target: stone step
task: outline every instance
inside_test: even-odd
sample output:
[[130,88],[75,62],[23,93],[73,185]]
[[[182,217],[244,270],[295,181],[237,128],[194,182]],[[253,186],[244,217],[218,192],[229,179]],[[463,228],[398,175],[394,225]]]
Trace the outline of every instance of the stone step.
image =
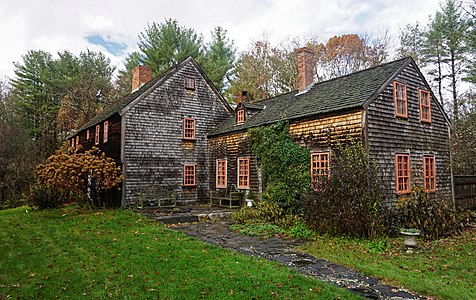
[[165,216],[161,216],[153,217],[155,220],[164,224],[172,224],[187,223],[202,222],[212,220],[212,221],[224,219],[227,219],[231,217],[232,212],[212,212],[210,213],[188,214],[174,214]]

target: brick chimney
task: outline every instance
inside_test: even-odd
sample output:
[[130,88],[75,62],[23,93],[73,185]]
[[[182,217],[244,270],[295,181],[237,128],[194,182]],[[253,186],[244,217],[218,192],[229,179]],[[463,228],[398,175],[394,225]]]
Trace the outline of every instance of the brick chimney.
[[133,92],[137,90],[143,85],[151,80],[152,80],[152,70],[150,67],[146,66],[136,66],[132,71],[132,92]]
[[314,55],[312,50],[306,47],[297,49],[298,63],[298,78],[297,85],[299,92],[304,91],[310,84],[314,82]]
[[242,102],[248,102],[248,92],[243,90],[241,90],[238,95],[236,101],[236,103],[237,105]]

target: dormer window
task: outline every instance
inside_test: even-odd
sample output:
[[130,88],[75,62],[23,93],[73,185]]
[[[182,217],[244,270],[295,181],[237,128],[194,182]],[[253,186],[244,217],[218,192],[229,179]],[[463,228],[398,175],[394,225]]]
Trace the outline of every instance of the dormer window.
[[196,87],[196,83],[195,78],[187,77],[185,79],[185,88],[190,91],[195,90]]
[[237,124],[241,124],[244,123],[245,119],[245,111],[244,109],[240,109],[237,111],[237,115],[236,120]]

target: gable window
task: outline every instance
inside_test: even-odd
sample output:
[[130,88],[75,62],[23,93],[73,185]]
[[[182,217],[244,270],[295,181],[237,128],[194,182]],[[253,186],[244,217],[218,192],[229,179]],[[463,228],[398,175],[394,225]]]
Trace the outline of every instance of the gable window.
[[95,131],[95,145],[98,145],[100,142],[100,125],[97,125]]
[[216,165],[216,187],[219,188],[226,188],[227,186],[227,161],[224,159],[218,159]]
[[103,131],[103,143],[109,142],[108,141],[108,121],[106,121],[104,122]]
[[245,120],[245,110],[243,109],[239,109],[237,112],[237,120],[236,118],[237,124],[240,124],[244,122]]
[[410,191],[410,156],[407,154],[396,154],[396,193],[398,194],[402,194],[409,193]]
[[195,78],[187,77],[185,79],[185,88],[188,90],[195,90],[196,86],[196,83]]
[[329,178],[330,172],[330,163],[329,165],[330,152],[317,152],[311,154],[311,185],[313,189],[318,189],[319,185],[322,184],[322,180],[325,178]]
[[394,84],[394,93],[395,111],[395,115],[398,117],[408,118],[408,105],[407,100],[406,85],[395,81]]
[[186,186],[195,186],[196,184],[196,165],[194,164],[184,164],[184,170],[183,185]]
[[88,140],[89,142],[90,138],[90,130],[88,129],[86,133],[86,140]]
[[436,191],[436,185],[435,164],[435,157],[433,156],[424,156],[424,191],[427,192],[432,192]]
[[78,148],[79,144],[79,136],[80,135],[76,136],[75,147]]
[[191,118],[184,118],[183,129],[183,138],[189,140],[194,140],[196,139],[196,135],[195,134],[196,128],[195,123],[196,125],[195,119]]
[[419,90],[420,113],[420,120],[423,122],[431,122],[431,109],[430,98],[430,94],[428,91],[424,90]]
[[248,158],[238,158],[238,188],[249,188],[250,186],[250,159]]

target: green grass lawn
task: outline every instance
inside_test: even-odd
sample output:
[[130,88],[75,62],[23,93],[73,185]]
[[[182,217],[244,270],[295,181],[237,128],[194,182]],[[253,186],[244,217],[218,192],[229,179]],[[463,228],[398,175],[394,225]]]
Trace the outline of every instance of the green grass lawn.
[[27,212],[25,207],[12,210],[0,211],[0,298],[48,299],[55,298],[69,298],[178,299],[268,299],[276,297],[280,299],[351,299],[358,298],[347,291],[299,274],[281,265],[202,243],[179,232],[173,231],[136,213],[125,210],[114,210],[95,212],[82,211],[74,207],[40,212]]
[[471,229],[458,236],[427,243],[420,241],[420,246],[418,252],[413,254],[406,254],[401,239],[394,239],[387,242],[336,238],[320,237],[300,249],[319,258],[325,258],[337,263],[352,267],[367,275],[373,276],[384,279],[388,282],[401,286],[428,296],[432,296],[443,299],[476,299],[476,230]]

